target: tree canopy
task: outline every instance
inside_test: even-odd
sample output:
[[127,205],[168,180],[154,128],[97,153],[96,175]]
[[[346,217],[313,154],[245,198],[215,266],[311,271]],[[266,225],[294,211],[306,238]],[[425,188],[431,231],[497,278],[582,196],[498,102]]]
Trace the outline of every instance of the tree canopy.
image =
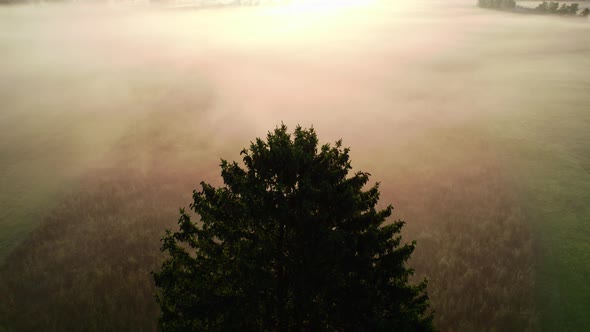
[[425,280],[415,285],[408,281],[413,272],[406,264],[415,248],[415,242],[403,244],[400,234],[404,221],[385,222],[394,210],[391,205],[381,209],[376,208],[380,196],[378,183],[365,190],[370,174],[365,172],[349,174],[352,168],[348,148],[343,148],[341,141],[320,146],[314,129],[303,129],[298,126],[292,134],[282,125],[267,135],[266,141],[259,138],[241,152],[243,164],[221,160],[221,174],[225,185],[217,188],[202,181],[200,191],[194,190],[190,209],[198,215],[197,220],[182,208],[176,232],[168,230],[162,240],[161,250],[168,254],[159,272],[153,274],[159,292],[157,299],[162,311],[160,325],[163,330],[349,330],[434,331]]

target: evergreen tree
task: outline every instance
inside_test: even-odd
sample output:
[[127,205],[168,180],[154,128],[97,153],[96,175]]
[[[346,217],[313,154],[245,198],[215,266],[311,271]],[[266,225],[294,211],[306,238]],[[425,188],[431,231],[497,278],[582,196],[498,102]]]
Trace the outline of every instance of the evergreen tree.
[[258,139],[241,152],[244,166],[222,160],[220,170],[225,185],[217,188],[202,182],[200,191],[194,191],[194,202],[189,206],[200,218],[195,223],[186,211],[181,210],[178,232],[166,231],[161,249],[169,255],[154,278],[160,292],[157,299],[162,311],[160,325],[163,330],[263,330],[430,331],[434,330],[425,281],[415,285],[408,283],[413,271],[405,265],[415,248],[415,243],[402,244],[400,234],[404,221],[385,223],[394,208],[376,209],[379,196],[378,183],[364,191],[370,175],[361,171],[349,176],[351,165],[348,148],[342,148],[341,141],[319,147],[315,130],[297,127],[291,135],[283,125],[268,134],[266,141]]

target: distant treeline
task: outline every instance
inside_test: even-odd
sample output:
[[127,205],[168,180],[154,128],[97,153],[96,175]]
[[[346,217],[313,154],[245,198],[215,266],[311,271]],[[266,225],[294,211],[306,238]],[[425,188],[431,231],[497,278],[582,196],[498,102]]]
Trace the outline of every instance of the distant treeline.
[[478,0],[478,6],[483,8],[502,9],[512,9],[516,7],[516,1],[514,0]]
[[579,3],[573,3],[569,4],[564,3],[560,6],[558,1],[544,1],[535,8],[528,8],[518,7],[515,0],[478,0],[478,7],[485,8],[507,10],[541,14],[555,14],[567,16],[575,16],[577,15],[585,17],[590,15],[590,9],[586,8],[578,14],[579,8]]
[[[579,7],[579,3],[573,3],[569,4],[563,3],[560,7],[559,2],[553,1],[547,2],[549,1],[544,1],[536,7],[534,11],[544,14],[572,15],[578,15]],[[586,8],[580,12],[579,16],[586,16],[590,15],[590,8]]]

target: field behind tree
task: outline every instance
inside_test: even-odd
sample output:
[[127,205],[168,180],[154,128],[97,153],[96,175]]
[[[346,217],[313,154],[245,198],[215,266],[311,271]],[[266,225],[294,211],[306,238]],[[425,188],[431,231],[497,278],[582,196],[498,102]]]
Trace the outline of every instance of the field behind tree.
[[189,205],[192,191],[202,179],[219,184],[219,157],[237,161],[241,148],[280,124],[314,126],[323,143],[341,139],[352,148],[353,167],[370,172],[381,183],[382,203],[395,205],[394,217],[406,220],[405,237],[419,241],[412,262],[419,278],[426,275],[438,325],[442,330],[580,330],[590,325],[590,204],[590,22],[586,20],[520,15],[478,9],[471,1],[422,1],[391,5],[382,2],[370,7],[309,11],[278,6],[200,10],[179,10],[148,8],[107,8],[93,5],[0,7],[0,225],[0,294],[6,294],[0,305],[0,326],[12,330],[153,330],[157,314],[149,271],[159,268],[159,238],[166,227],[174,227],[178,207]]

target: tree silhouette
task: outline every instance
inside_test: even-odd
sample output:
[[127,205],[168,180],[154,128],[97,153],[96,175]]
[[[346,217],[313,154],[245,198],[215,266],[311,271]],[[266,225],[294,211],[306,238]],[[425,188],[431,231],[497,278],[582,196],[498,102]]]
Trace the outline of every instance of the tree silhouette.
[[258,139],[241,152],[244,166],[222,160],[221,170],[224,186],[217,188],[201,182],[201,190],[194,192],[191,208],[201,218],[194,223],[189,215],[182,209],[177,232],[166,231],[161,250],[170,254],[154,277],[160,292],[157,299],[162,311],[160,325],[163,330],[347,330],[434,331],[425,280],[416,286],[408,283],[413,271],[405,266],[415,247],[415,243],[402,244],[400,234],[404,221],[384,224],[392,212],[392,205],[380,210],[375,207],[379,198],[378,183],[365,190],[370,174],[361,171],[349,176],[351,168],[348,148],[342,148],[341,141],[319,147],[315,130],[298,128],[291,135],[284,124],[268,134],[266,141]]
[[576,15],[579,9],[579,4],[577,3],[571,3],[568,8],[567,10],[569,15]]

